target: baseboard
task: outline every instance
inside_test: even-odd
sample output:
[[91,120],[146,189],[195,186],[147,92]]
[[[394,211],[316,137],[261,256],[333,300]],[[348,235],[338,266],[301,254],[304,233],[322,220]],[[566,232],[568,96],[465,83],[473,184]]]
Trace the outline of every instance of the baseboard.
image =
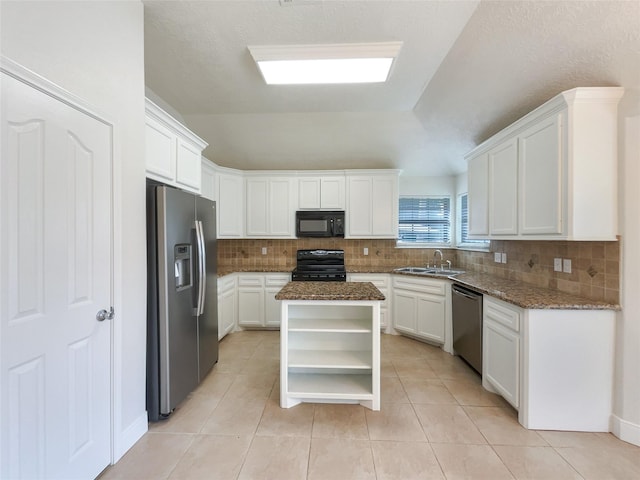
[[611,431],[615,436],[624,441],[635,445],[640,446],[640,425],[629,422],[622,419],[615,415],[611,415]]
[[119,434],[121,435],[116,434],[116,438],[114,442],[113,463],[114,465],[148,430],[148,418],[146,411],[141,415],[130,425],[126,429]]

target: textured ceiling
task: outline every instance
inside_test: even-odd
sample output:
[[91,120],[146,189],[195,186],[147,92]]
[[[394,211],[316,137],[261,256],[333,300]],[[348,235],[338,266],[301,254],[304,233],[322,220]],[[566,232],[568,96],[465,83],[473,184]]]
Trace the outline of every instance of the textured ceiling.
[[[147,86],[182,115],[188,126],[210,144],[204,155],[219,165],[244,169],[397,168],[413,175],[451,175],[465,170],[462,155],[493,133],[561,91],[578,86],[611,85],[640,88],[640,1],[561,2],[391,1],[293,1],[293,6],[281,6],[278,1],[145,1],[145,65]],[[245,47],[249,45],[371,42],[402,40],[404,44],[387,84],[330,86],[266,86]]]

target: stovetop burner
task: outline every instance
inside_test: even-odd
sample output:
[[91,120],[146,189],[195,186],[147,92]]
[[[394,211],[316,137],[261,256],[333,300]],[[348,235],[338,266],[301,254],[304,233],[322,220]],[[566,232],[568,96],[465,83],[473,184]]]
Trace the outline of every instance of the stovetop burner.
[[346,270],[344,264],[344,250],[331,250],[315,249],[313,250],[297,250],[297,266],[292,273],[292,281],[346,281]]

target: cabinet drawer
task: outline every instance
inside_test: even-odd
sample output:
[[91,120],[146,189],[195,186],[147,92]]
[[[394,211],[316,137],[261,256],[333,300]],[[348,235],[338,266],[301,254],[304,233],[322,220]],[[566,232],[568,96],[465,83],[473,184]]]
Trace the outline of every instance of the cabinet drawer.
[[240,276],[238,279],[238,283],[239,287],[250,287],[248,286],[256,287],[260,287],[264,286],[263,277],[259,276]]
[[521,312],[517,307],[492,299],[490,297],[484,296],[484,302],[483,313],[485,317],[505,326],[516,332],[519,331]]
[[406,278],[399,276],[393,279],[393,285],[395,289],[401,289],[442,296],[445,296],[447,282],[443,280],[420,279]]
[[282,287],[288,283],[291,279],[291,276],[288,274],[283,274],[279,275],[267,275],[265,278],[265,283],[266,287]]

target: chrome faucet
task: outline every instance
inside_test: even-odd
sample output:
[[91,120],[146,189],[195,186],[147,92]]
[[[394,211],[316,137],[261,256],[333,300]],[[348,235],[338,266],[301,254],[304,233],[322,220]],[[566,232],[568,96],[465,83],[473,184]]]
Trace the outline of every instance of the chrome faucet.
[[434,260],[434,267],[437,268],[438,266],[438,262],[437,264],[436,258],[438,254],[440,255],[440,259],[441,265],[440,265],[442,268],[443,255],[441,251],[442,250],[436,249],[433,256]]

